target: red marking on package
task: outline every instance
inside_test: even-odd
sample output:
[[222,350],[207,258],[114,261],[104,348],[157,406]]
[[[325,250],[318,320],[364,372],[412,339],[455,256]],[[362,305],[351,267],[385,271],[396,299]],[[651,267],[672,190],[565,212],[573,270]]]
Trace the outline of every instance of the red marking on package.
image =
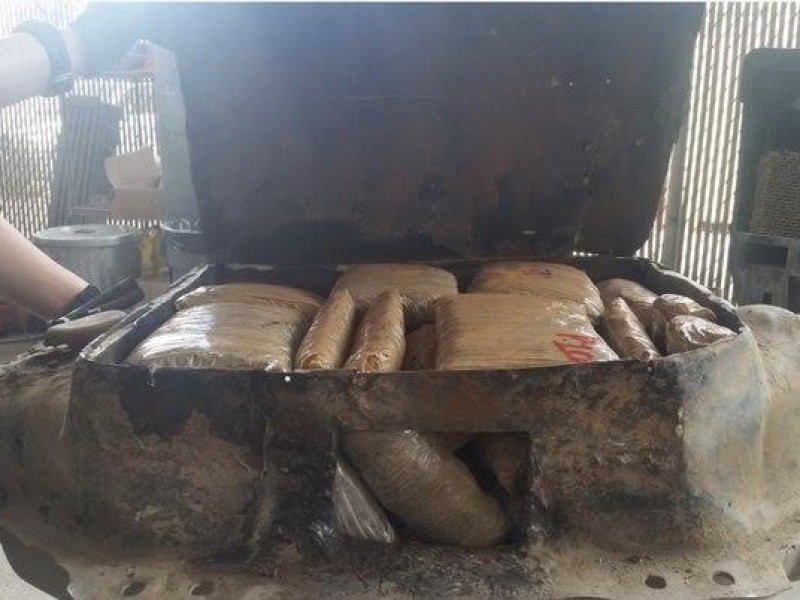
[[561,351],[568,360],[575,363],[581,363],[592,362],[596,360],[594,349],[597,345],[597,338],[593,336],[584,334],[564,333],[557,333],[553,341],[554,345]]

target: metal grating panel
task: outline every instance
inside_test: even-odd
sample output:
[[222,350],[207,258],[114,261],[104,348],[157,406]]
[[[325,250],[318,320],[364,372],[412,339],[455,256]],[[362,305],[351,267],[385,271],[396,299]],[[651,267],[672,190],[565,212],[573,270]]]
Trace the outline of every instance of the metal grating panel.
[[673,153],[672,182],[668,175],[663,207],[650,238],[640,254],[674,267],[728,299],[732,297],[732,282],[728,272],[729,229],[732,218],[741,124],[741,111],[738,99],[738,84],[741,60],[749,50],[762,47],[795,48],[800,46],[800,2],[708,3],[702,31],[698,38],[693,64],[692,87],[687,124]]
[[800,238],[800,152],[768,152],[759,161],[757,182],[750,230],[756,233]]
[[[58,137],[62,123],[60,100],[52,98],[34,98],[0,110],[0,213],[28,237],[47,226],[52,183],[56,167],[55,160]],[[96,97],[105,102],[121,107],[123,112],[118,153],[132,151],[147,145],[156,146],[156,124],[152,75],[132,73],[116,74],[110,73],[101,77],[78,80],[71,95]],[[43,19],[61,27],[73,20],[85,8],[86,0],[4,0],[0,5],[0,35],[7,35],[18,24],[29,19]],[[123,224],[141,226],[150,224],[141,222],[119,222]]]

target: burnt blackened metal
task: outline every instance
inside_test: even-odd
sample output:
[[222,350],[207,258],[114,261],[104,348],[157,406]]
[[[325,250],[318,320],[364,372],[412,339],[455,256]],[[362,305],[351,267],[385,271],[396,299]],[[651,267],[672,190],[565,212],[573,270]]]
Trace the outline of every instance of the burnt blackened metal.
[[[327,523],[332,455],[338,431],[411,429],[432,432],[524,431],[531,435],[537,471],[534,504],[541,505],[562,529],[584,532],[599,545],[631,549],[646,546],[700,546],[709,539],[711,529],[740,528],[753,524],[749,492],[761,466],[747,459],[758,455],[760,425],[767,399],[763,370],[751,359],[756,352],[755,340],[727,303],[680,276],[643,260],[590,257],[571,260],[597,279],[621,275],[641,282],[656,291],[682,292],[715,311],[721,323],[741,333],[733,340],[698,351],[648,362],[620,361],[548,368],[360,374],[348,371],[281,373],[211,369],[149,369],[123,364],[124,356],[173,312],[172,299],[200,284],[237,280],[285,282],[325,294],[340,273],[338,268],[207,267],[195,273],[86,349],[76,368],[71,418],[82,460],[84,523],[105,535],[158,540],[175,532],[169,525],[196,523],[180,543],[220,548],[235,541],[268,547],[276,541],[314,542],[310,525]],[[221,514],[196,512],[189,519],[183,494],[193,480],[173,481],[174,471],[201,469],[207,457],[191,444],[200,422],[204,434],[249,456],[255,466],[248,480],[251,490],[236,497],[238,528],[227,528],[224,536],[208,534]],[[463,288],[484,260],[440,263],[456,274]],[[111,453],[124,458],[125,478],[119,478],[118,464],[102,457]],[[217,504],[210,489],[195,501]],[[116,477],[126,483],[103,484]],[[191,452],[176,451],[187,443]],[[706,430],[714,439],[701,439]],[[147,440],[146,448],[133,440]]]
[[214,26],[202,29],[206,44],[215,48],[213,62],[193,34],[176,47],[184,81],[193,176],[211,261],[271,264],[420,260],[504,254],[568,254],[572,249],[621,255],[634,252],[646,239],[657,211],[670,152],[685,111],[694,40],[702,19],[703,4],[434,4],[332,4],[321,7],[275,5],[210,7]]

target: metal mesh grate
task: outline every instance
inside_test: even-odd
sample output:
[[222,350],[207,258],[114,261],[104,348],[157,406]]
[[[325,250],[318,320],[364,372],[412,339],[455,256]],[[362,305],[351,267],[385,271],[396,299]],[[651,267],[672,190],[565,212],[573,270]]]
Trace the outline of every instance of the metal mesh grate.
[[728,299],[733,296],[732,283],[728,270],[729,231],[733,213],[741,124],[741,109],[737,96],[742,58],[752,49],[765,47],[784,48],[800,48],[800,1],[786,2],[714,2],[707,4],[705,19],[696,43],[687,122],[674,152],[670,170],[674,177],[673,186],[666,186],[664,205],[650,238],[640,254],[671,266]]
[[[51,98],[34,98],[0,110],[0,213],[27,236],[48,226],[49,209],[56,166],[55,160],[58,136],[62,126],[61,100]],[[120,129],[120,143],[116,150],[120,153],[132,151],[147,145],[156,146],[156,125],[152,74],[148,73],[110,73],[101,77],[78,80],[71,95],[98,97],[101,101],[121,107],[123,114]],[[42,19],[61,27],[68,25],[86,6],[85,0],[3,0],[0,4],[0,35],[8,35],[17,24],[29,19]],[[150,225],[143,222],[119,222],[123,224],[138,226]]]
[[751,226],[753,232],[766,234],[800,238],[800,152],[767,152],[759,162]]

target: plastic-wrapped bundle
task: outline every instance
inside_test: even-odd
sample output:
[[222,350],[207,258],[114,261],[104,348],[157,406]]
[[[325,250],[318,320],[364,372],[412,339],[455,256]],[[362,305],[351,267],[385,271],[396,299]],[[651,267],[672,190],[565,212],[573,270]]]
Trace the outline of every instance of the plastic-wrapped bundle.
[[603,311],[603,303],[597,288],[583,271],[567,265],[541,262],[503,262],[485,266],[478,272],[469,289],[471,293],[482,293],[534,295],[556,300],[563,300],[581,304],[585,307],[586,313],[591,320],[597,319]]
[[[408,432],[354,432],[343,435],[342,446],[345,454],[382,505],[394,513],[416,533],[437,542],[474,547],[494,544],[504,538],[506,527],[505,517],[498,503],[479,488],[468,468],[453,453],[453,449],[465,442],[459,435],[424,435]],[[369,308],[360,325],[353,353],[348,363],[363,371],[389,371],[398,369],[402,363],[405,345],[401,301],[397,292],[387,292],[378,297]],[[426,342],[419,336],[413,342],[416,346]],[[376,357],[373,361],[365,354],[367,349]]]
[[346,358],[355,320],[355,304],[348,290],[338,290],[333,292],[317,314],[305,337],[301,343],[295,361],[295,369],[302,370],[339,369]]
[[443,370],[498,368],[520,368],[613,360],[619,358],[597,333],[587,317],[583,305],[541,297],[498,294],[463,294],[440,299],[436,306],[437,346],[437,368]]
[[657,297],[654,303],[655,315],[652,327],[648,331],[655,342],[662,350],[669,352],[666,345],[665,330],[668,323],[676,316],[695,316],[711,322],[716,322],[716,316],[713,311],[700,305],[695,301],[685,296],[674,294],[665,294]]
[[435,367],[436,351],[436,329],[434,324],[425,324],[406,336],[406,350],[402,368],[405,370],[433,370]]
[[432,304],[438,297],[458,293],[455,276],[446,270],[424,265],[394,264],[375,264],[350,267],[336,283],[335,289],[346,289],[350,291],[359,309],[364,309],[384,291],[397,291],[403,298],[410,322],[419,322],[432,321],[433,313]]
[[656,315],[654,304],[658,295],[647,288],[633,281],[619,278],[614,278],[598,283],[598,288],[605,306],[609,306],[614,299],[618,297],[623,298],[647,331],[652,331]]
[[339,459],[336,464],[333,487],[334,524],[336,531],[348,537],[391,544],[396,539],[395,530],[389,522],[384,511],[378,504],[356,472],[347,464],[343,460]]
[[654,305],[655,309],[663,316],[665,321],[668,322],[674,317],[681,315],[699,317],[712,322],[717,322],[715,313],[710,309],[702,306],[692,299],[685,296],[674,294],[665,294],[656,298]]
[[501,542],[506,533],[507,520],[498,502],[483,492],[465,464],[459,460],[445,444],[434,437],[408,431],[393,433],[354,432],[344,437],[345,454],[360,473],[382,505],[394,513],[417,534],[436,542],[468,547],[485,547]]
[[528,434],[508,433],[493,433],[480,436],[477,441],[478,450],[483,460],[495,475],[500,485],[512,499],[517,499],[522,497],[525,491],[526,484],[527,468],[529,464],[531,448],[531,442]]
[[609,302],[603,316],[601,329],[605,339],[621,358],[641,360],[650,360],[660,357],[660,353],[640,322],[623,297],[617,297]]
[[383,292],[371,304],[360,322],[354,339],[352,353],[345,364],[345,368],[360,371],[395,371],[401,368],[405,350],[405,332],[403,306],[403,300],[397,292]]
[[688,315],[679,315],[672,318],[666,326],[665,337],[667,349],[670,354],[679,353],[705,347],[716,342],[736,337],[736,333],[727,328],[700,317]]
[[303,311],[283,306],[224,303],[198,306],[178,312],[134,349],[126,361],[136,365],[167,367],[261,369],[279,371],[290,371],[296,345],[308,326],[308,316]]
[[183,310],[196,306],[221,303],[262,304],[288,307],[303,311],[311,318],[315,315],[322,303],[322,298],[310,292],[280,285],[253,283],[233,283],[217,285],[202,286],[176,299],[175,304],[177,310]]

